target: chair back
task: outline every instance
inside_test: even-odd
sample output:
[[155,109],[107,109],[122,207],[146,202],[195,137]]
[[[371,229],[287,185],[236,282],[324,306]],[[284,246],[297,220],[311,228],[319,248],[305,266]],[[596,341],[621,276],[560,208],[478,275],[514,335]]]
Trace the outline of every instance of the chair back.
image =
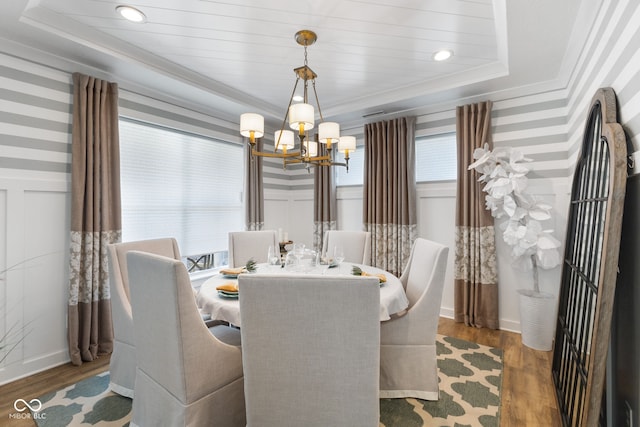
[[279,250],[279,244],[276,230],[262,230],[260,231],[242,231],[229,233],[229,254],[228,259],[229,267],[234,268],[244,266],[249,259],[253,259],[256,263],[263,263],[267,262],[268,250],[269,246],[273,246]]
[[[127,257],[133,314],[133,323],[136,340],[137,370],[136,376],[142,375],[151,379],[183,404],[195,402],[204,396],[229,384],[242,375],[242,367],[228,363],[234,355],[239,356],[240,349],[220,342],[209,330],[203,322],[194,299],[189,277],[185,265],[179,260],[137,251],[129,251]],[[153,396],[141,396],[142,399],[153,399]]]
[[245,380],[245,398],[248,426],[272,427],[303,426],[379,426],[379,360],[380,355],[379,290],[378,279],[348,276],[334,277],[315,275],[300,276],[248,274],[239,276],[242,351]]
[[150,240],[118,243],[108,245],[107,249],[111,298],[111,305],[114,335],[114,346],[110,361],[110,386],[113,391],[127,397],[133,398],[136,360],[135,355],[135,347],[127,263],[126,253],[132,250],[142,251],[166,256],[171,258],[180,259],[180,254],[176,240],[172,238],[163,238]]
[[405,292],[409,301],[409,311],[417,306],[422,305],[425,312],[433,311],[439,315],[445,276],[448,253],[448,247],[433,241],[421,238],[417,238],[414,242],[409,260],[405,269],[400,279],[405,288]]
[[325,232],[323,243],[323,248],[322,253],[329,257],[333,256],[333,248],[338,245],[342,247],[344,251],[345,261],[358,264],[371,265],[371,233],[364,231],[354,231],[330,230]]
[[111,283],[122,287],[128,302],[130,293],[128,275],[128,268],[126,256],[127,252],[134,250],[160,255],[179,260],[181,257],[177,242],[175,238],[161,238],[147,240],[117,243],[108,246],[108,251],[110,270],[110,277]]

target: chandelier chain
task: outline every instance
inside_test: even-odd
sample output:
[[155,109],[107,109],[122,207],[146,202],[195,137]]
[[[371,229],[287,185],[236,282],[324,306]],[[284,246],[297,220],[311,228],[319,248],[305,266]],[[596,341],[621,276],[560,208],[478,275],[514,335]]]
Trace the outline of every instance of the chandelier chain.
[[316,101],[316,105],[317,105],[320,118],[321,123],[324,120],[317,93],[316,88],[316,83],[314,78],[312,81],[313,90]]

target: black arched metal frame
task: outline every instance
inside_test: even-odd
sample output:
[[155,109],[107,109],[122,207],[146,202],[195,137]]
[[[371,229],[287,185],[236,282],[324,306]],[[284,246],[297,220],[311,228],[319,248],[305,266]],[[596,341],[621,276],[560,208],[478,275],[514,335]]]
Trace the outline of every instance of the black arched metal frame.
[[616,96],[612,88],[601,88],[593,97],[584,133],[582,147],[574,175],[569,210],[553,359],[552,374],[559,408],[564,426],[598,426],[600,409],[605,378],[606,364],[616,280],[627,172],[626,164],[627,152],[624,132],[617,120]]

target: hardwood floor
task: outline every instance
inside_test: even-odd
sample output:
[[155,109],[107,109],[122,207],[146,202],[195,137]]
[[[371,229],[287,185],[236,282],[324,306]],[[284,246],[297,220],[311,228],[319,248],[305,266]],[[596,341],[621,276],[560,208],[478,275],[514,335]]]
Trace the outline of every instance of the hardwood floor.
[[[494,347],[502,348],[504,352],[504,366],[502,392],[501,427],[543,426],[548,427],[561,426],[551,376],[551,362],[552,352],[536,351],[522,345],[520,335],[515,333],[468,327],[449,319],[441,318],[439,324],[439,333]],[[20,398],[27,400],[37,397],[45,393],[63,388],[84,378],[95,375],[108,369],[109,357],[103,357],[91,363],[86,363],[79,367],[66,364],[5,385],[0,387],[0,425],[11,427],[36,426],[32,419],[9,419],[9,414],[15,413],[13,402]]]
[[23,399],[27,401],[47,393],[58,390],[84,379],[108,370],[109,364],[109,356],[103,356],[90,363],[85,363],[81,366],[75,366],[70,363],[65,364],[4,385],[0,387],[0,426],[15,427],[32,427],[36,425],[34,421],[30,419],[10,419],[8,415],[17,413],[13,406],[16,399]]
[[522,426],[541,427],[553,427],[562,425],[557,406],[553,382],[551,376],[552,352],[537,351],[522,345],[520,334],[509,332],[468,327],[461,323],[457,323],[450,319],[440,318],[438,330],[440,334],[451,336],[489,346],[503,349],[503,360],[504,364],[502,389],[500,427],[518,427]]

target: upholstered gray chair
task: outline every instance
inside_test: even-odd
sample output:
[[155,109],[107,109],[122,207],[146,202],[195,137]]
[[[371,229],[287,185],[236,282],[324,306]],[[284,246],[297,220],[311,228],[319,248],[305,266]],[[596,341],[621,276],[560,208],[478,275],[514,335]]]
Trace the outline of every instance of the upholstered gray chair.
[[410,397],[428,400],[438,400],[439,392],[436,357],[436,337],[447,262],[448,248],[438,243],[419,238],[414,243],[408,263],[400,278],[410,303],[405,315],[381,323],[381,337],[380,398],[401,398]]
[[371,232],[359,231],[330,230],[325,232],[323,240],[323,248],[322,253],[329,257],[333,257],[333,250],[335,246],[342,246],[345,258],[344,261],[358,264],[371,265]]
[[248,427],[331,427],[379,426],[379,279],[370,277],[302,275],[239,275],[239,291],[247,422]]
[[279,251],[279,244],[276,230],[262,230],[260,231],[242,231],[229,233],[229,248],[228,263],[231,268],[243,267],[249,259],[253,259],[257,263],[267,263],[268,249],[272,245]]
[[[160,238],[148,240],[127,242],[112,244],[108,246],[109,271],[113,325],[114,331],[114,346],[110,361],[110,387],[114,392],[127,397],[133,398],[136,362],[134,338],[134,332],[130,300],[130,291],[126,253],[132,250],[142,251],[180,260],[180,254],[177,242],[174,238]],[[228,329],[216,328],[214,333],[230,335]],[[207,326],[214,327],[216,322],[209,321]],[[237,335],[237,345],[241,344]]]
[[131,426],[212,426],[229,427],[244,426],[246,421],[243,388],[243,374],[241,348],[224,342],[211,333],[203,322],[194,299],[188,274],[184,263],[174,259],[138,251],[129,251],[127,255],[137,361]]
[[114,337],[114,346],[110,361],[110,387],[114,392],[127,397],[133,398],[136,361],[133,326],[130,299],[130,293],[126,253],[131,250],[138,250],[157,254],[172,258],[179,259],[180,255],[176,240],[172,238],[157,239],[113,244],[108,246],[109,271]]

